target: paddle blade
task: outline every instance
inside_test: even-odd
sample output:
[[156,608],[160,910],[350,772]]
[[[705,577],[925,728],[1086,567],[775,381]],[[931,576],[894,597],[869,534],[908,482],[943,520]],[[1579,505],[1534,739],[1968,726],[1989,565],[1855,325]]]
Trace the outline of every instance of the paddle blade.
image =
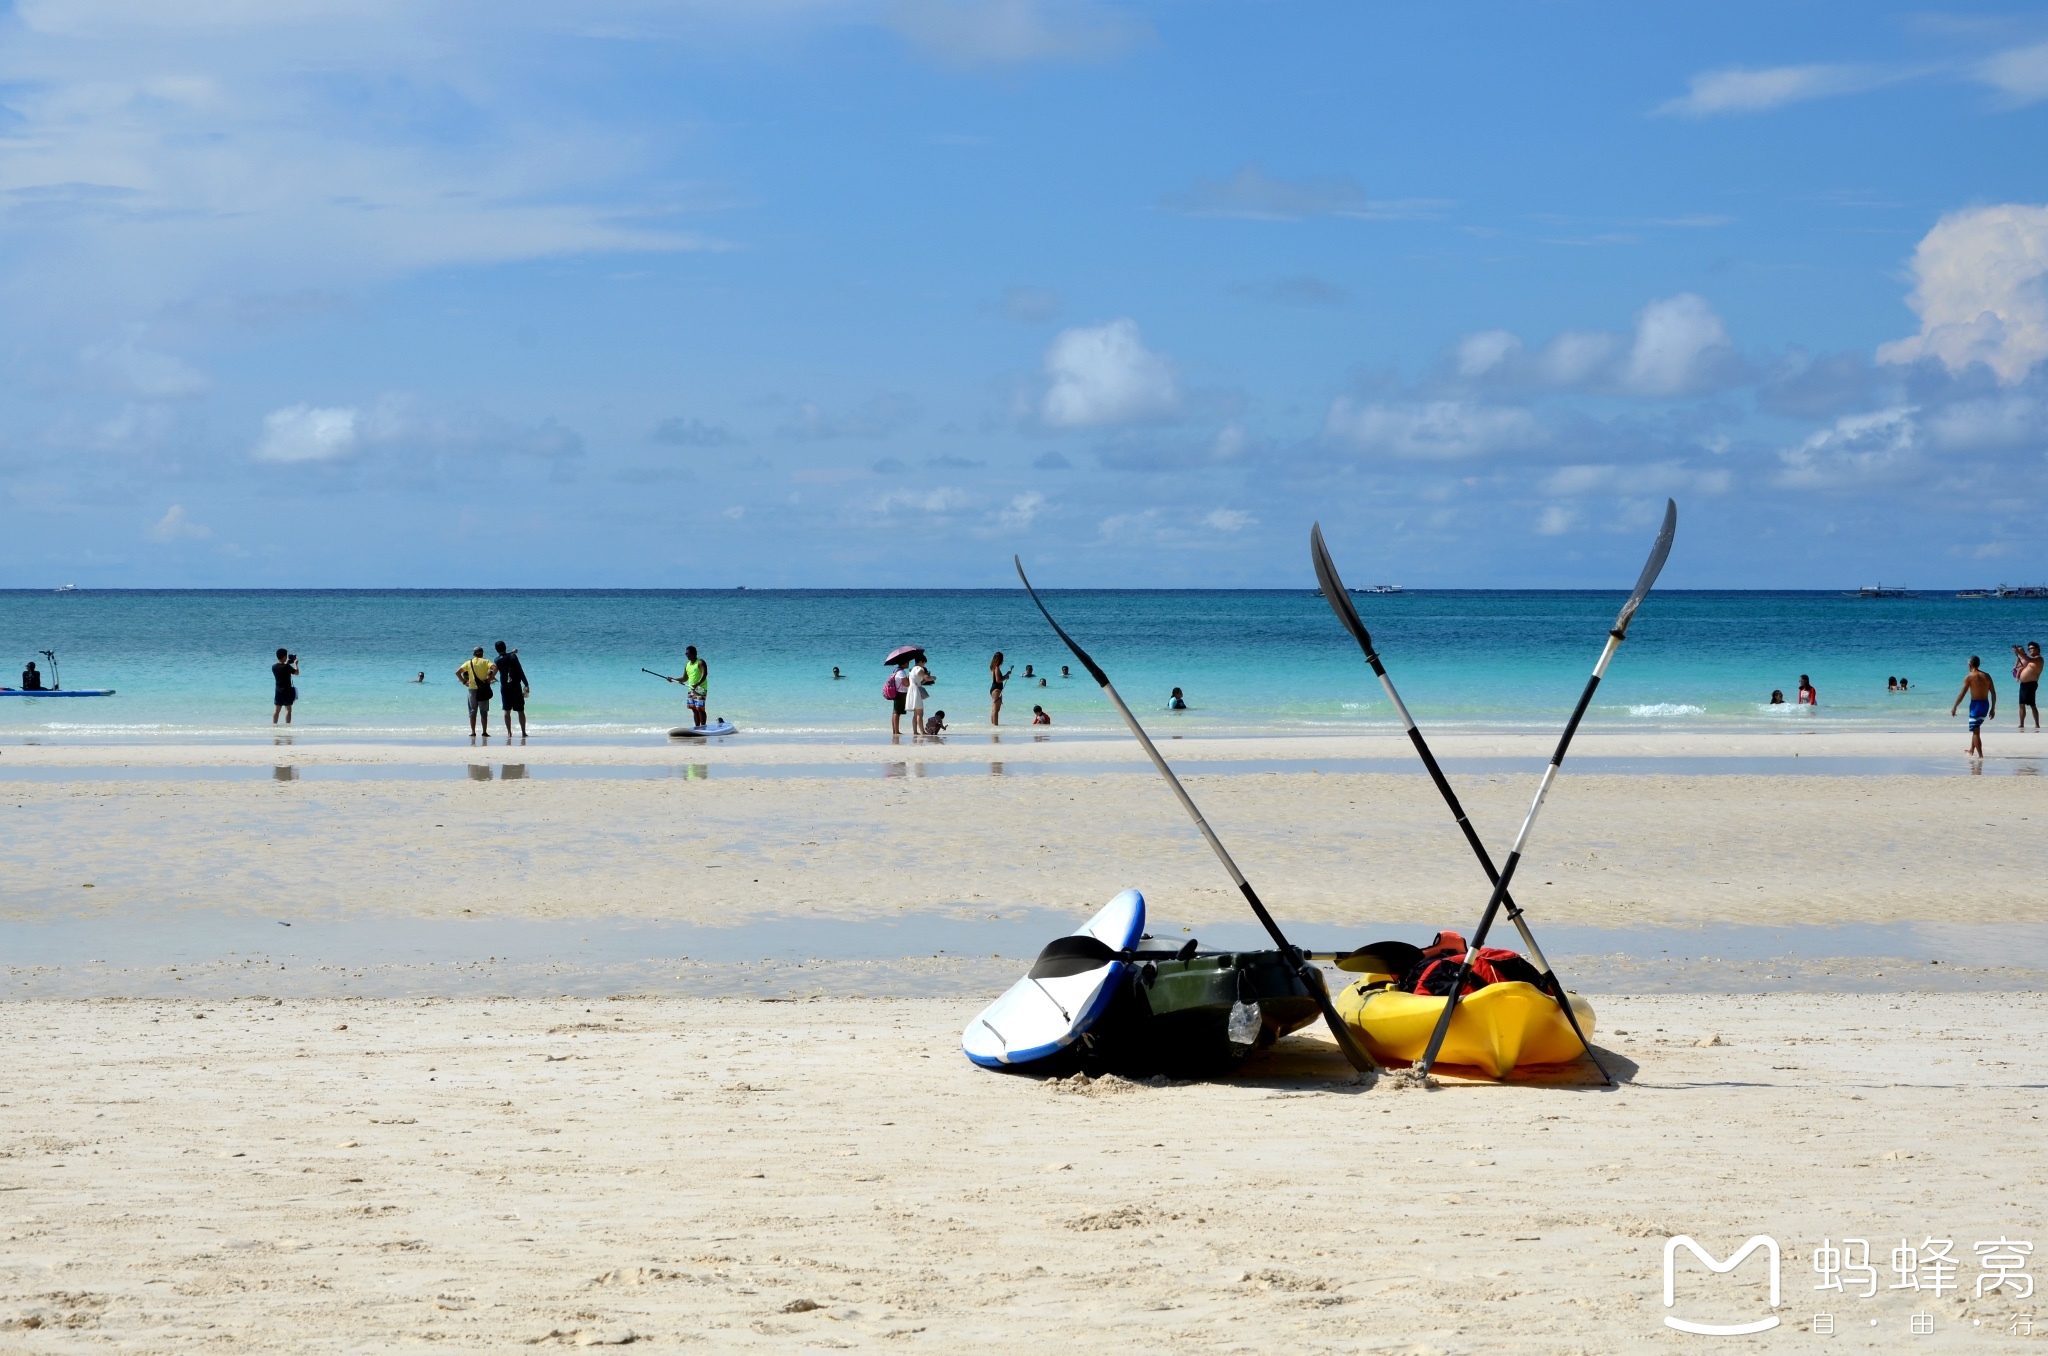
[[1675,500],[1667,499],[1667,508],[1661,527],[1642,572],[1629,598],[1619,613],[1614,629],[1615,634],[1624,634],[1635,612],[1647,596],[1666,562],[1674,540],[1677,516]]
[[1337,1046],[1353,1069],[1359,1073],[1377,1073],[1380,1067],[1358,1040],[1356,1035],[1337,1013],[1330,998],[1321,971],[1314,966],[1304,964],[1301,972]]
[[1020,556],[1013,556],[1013,562],[1027,592],[1049,624],[1099,685],[1107,689],[1111,683],[1105,673],[1052,616],[1036,593],[1024,571]]
[[1398,941],[1385,941],[1371,944],[1337,956],[1334,961],[1338,969],[1353,973],[1372,973],[1399,977],[1407,973],[1421,957],[1422,949],[1411,944]]
[[1312,562],[1322,592],[1341,624],[1349,631],[1368,654],[1372,652],[1371,639],[1344,584],[1338,574],[1324,542],[1318,523],[1312,524],[1310,541]]

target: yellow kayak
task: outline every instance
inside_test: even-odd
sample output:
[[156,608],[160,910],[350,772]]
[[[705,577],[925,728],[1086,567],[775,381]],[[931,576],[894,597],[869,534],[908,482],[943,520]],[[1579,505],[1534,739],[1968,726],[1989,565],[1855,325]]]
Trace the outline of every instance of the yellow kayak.
[[[1561,1064],[1581,1058],[1584,1049],[1553,999],[1529,983],[1510,981],[1488,985],[1462,997],[1439,1055],[1440,1063],[1472,1067],[1501,1078],[1520,1065]],[[1335,997],[1336,1010],[1376,1058],[1385,1061],[1419,1061],[1447,999],[1372,986],[1382,980],[1370,979],[1349,985]],[[1596,1027],[1592,1006],[1577,994],[1568,995],[1579,1023],[1589,1040]]]

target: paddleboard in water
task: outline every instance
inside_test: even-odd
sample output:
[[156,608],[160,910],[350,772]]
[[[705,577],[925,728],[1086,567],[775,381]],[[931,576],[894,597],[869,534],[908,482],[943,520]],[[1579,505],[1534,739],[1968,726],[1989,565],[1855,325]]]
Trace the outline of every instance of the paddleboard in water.
[[115,689],[32,689],[0,688],[0,697],[98,697],[115,695]]
[[729,735],[736,733],[736,727],[728,721],[720,720],[701,727],[691,726],[681,726],[673,728],[669,731],[670,737],[703,737]]
[[1026,1064],[1058,1053],[1080,1038],[1108,1007],[1128,964],[1117,954],[1134,948],[1142,935],[1146,909],[1141,893],[1129,888],[1113,898],[1097,915],[1074,933],[1054,940],[1043,950],[1027,975],[975,1017],[962,1034],[963,1052],[976,1064],[992,1068]]

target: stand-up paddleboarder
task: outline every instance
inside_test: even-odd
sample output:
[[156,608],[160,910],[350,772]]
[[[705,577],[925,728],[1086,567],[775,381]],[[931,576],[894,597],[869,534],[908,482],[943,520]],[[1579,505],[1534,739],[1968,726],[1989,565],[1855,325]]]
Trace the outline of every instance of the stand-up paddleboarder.
[[1986,720],[1995,717],[1996,692],[1995,685],[1990,675],[1981,669],[1979,656],[1971,655],[1961,690],[1951,709],[1952,718],[1965,698],[1969,700],[1969,728],[1971,737],[1967,752],[1974,757],[1981,758],[1984,752],[1981,740],[1981,729]]

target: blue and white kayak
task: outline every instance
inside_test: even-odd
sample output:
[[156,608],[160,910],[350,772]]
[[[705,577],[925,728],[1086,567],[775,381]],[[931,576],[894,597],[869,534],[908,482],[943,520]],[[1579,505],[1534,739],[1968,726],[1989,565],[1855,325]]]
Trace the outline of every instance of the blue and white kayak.
[[55,697],[101,697],[115,695],[114,689],[24,689],[0,687],[0,697],[21,697],[32,698]]
[[962,1034],[963,1051],[975,1064],[991,1068],[1022,1065],[1057,1054],[1083,1036],[1109,1006],[1129,963],[1121,956],[1135,947],[1142,935],[1146,912],[1143,897],[1136,889],[1119,892],[1093,919],[1074,933],[1054,940],[1043,950],[1029,972],[973,1019]]

